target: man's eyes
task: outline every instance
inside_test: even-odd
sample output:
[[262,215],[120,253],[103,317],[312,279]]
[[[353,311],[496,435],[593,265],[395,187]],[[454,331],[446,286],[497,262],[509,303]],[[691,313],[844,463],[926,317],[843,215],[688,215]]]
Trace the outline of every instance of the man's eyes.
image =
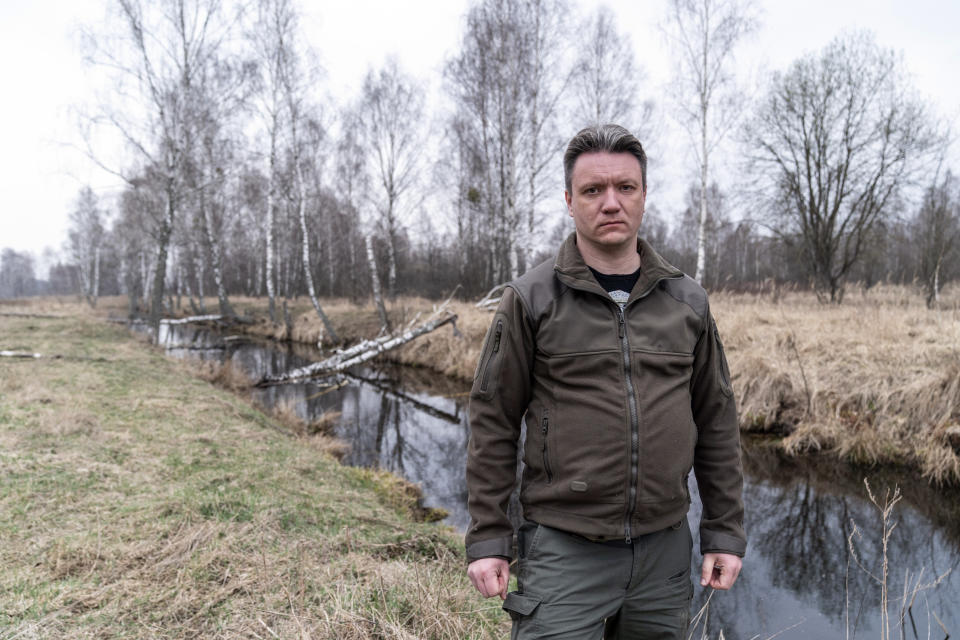
[[[586,195],[594,195],[598,194],[602,192],[602,188],[598,186],[588,186],[583,188],[582,193]],[[629,184],[622,184],[617,187],[620,191],[627,192],[632,192],[637,190],[637,185],[628,183]]]

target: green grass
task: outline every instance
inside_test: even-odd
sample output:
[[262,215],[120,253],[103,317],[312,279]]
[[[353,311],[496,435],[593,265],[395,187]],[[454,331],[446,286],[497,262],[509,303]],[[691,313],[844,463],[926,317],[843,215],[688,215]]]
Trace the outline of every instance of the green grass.
[[329,452],[335,449],[326,435],[296,436],[239,397],[193,376],[187,365],[169,359],[121,327],[79,315],[72,319],[0,318],[0,347],[62,355],[60,359],[0,360],[0,567],[0,638],[230,638],[273,637],[324,638],[480,638],[505,636],[508,625],[498,603],[477,596],[465,576],[460,537],[447,529],[412,519],[417,497],[403,481],[386,473],[341,466]]

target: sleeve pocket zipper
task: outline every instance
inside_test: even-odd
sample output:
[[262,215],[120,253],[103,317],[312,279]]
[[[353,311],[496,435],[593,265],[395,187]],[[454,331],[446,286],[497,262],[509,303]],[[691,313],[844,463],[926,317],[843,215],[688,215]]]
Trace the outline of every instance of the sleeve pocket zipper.
[[484,393],[487,389],[489,381],[489,375],[492,362],[499,350],[503,327],[503,320],[498,320],[496,325],[494,337],[491,351],[484,366],[481,383],[480,391]]
[[542,456],[544,469],[546,474],[546,480],[547,484],[551,484],[553,474],[549,463],[548,446],[548,434],[549,428],[548,417],[545,412],[542,419],[542,428],[541,428],[543,439]]

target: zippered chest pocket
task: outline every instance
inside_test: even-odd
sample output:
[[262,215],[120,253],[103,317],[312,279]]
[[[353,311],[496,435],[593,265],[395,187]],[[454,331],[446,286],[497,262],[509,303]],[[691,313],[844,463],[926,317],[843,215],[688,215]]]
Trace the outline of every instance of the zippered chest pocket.
[[503,343],[506,338],[506,323],[501,313],[495,317],[487,336],[475,376],[472,393],[481,397],[492,395],[497,386],[499,375],[500,363],[502,359]]

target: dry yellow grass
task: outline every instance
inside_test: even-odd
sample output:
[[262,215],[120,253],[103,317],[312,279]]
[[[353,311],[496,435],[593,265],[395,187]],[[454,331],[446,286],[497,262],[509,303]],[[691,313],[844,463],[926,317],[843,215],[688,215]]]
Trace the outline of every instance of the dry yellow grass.
[[782,434],[784,451],[793,454],[815,451],[830,452],[852,462],[902,464],[918,468],[926,479],[936,483],[960,482],[960,309],[957,290],[949,291],[943,309],[927,310],[920,296],[900,287],[878,287],[863,294],[849,295],[843,305],[818,305],[812,294],[791,292],[774,301],[764,296],[721,294],[712,296],[712,307],[723,336],[739,404],[743,430]]

